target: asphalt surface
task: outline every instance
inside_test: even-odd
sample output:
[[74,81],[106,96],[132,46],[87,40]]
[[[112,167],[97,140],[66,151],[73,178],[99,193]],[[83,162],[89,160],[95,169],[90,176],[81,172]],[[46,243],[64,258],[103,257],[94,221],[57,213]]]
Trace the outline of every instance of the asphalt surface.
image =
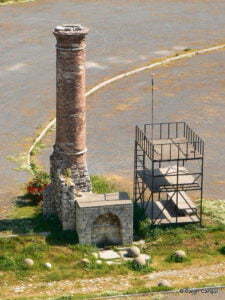
[[[14,156],[20,158],[25,154],[39,130],[55,115],[55,41],[51,32],[56,25],[64,23],[82,23],[90,28],[90,33],[87,40],[88,46],[87,61],[87,89],[101,81],[120,73],[148,63],[154,59],[174,54],[185,48],[202,48],[223,43],[225,39],[225,20],[224,16],[225,2],[217,0],[213,1],[200,0],[190,1],[147,0],[137,1],[118,0],[110,1],[103,0],[99,1],[43,0],[35,2],[0,7],[0,28],[1,32],[0,83],[1,96],[0,107],[0,136],[1,140],[0,153],[1,178],[0,183],[0,203],[5,203],[29,177],[27,173],[13,170],[16,164],[8,160],[7,156]],[[138,84],[134,77],[127,82],[123,81],[120,89],[114,85],[97,93],[88,99],[88,130],[89,168],[92,173],[113,173],[118,172],[131,175],[133,162],[131,154],[133,145],[132,137],[134,125],[139,123],[147,117],[147,109],[143,104],[148,105],[149,89],[144,93],[143,85],[149,87],[149,74],[145,73]],[[218,72],[214,72],[212,77],[209,72],[205,86],[196,90],[184,82],[180,87],[182,91],[174,93],[170,100],[176,105],[181,94],[188,100],[194,98],[199,91],[203,92],[207,87],[209,91],[214,90],[211,86],[213,78],[222,79]],[[120,104],[126,97],[131,98],[134,104],[127,115],[124,111],[120,114],[115,106]],[[213,143],[215,149],[214,158],[220,149],[219,156],[221,163],[215,166],[211,163],[213,176],[217,176],[217,166],[222,167],[222,153],[223,141],[220,135],[220,147]],[[161,110],[158,119],[173,118],[176,106],[171,110],[167,104],[167,109]],[[217,116],[209,126],[204,123],[198,124],[200,133],[205,136],[204,126],[211,127],[212,131],[216,133],[218,121]],[[216,59],[223,69],[223,54],[215,55],[212,62]],[[177,66],[173,66],[172,72],[173,82],[180,82],[176,75]],[[166,93],[167,87],[171,89],[173,85],[168,84],[163,87],[159,79],[156,84]],[[197,121],[189,110],[188,120],[196,127]],[[159,72],[159,78],[165,76],[169,69],[162,68]],[[180,119],[189,107],[188,102],[182,108]],[[165,95],[161,94],[157,96],[160,102],[166,101]],[[206,71],[200,66],[199,72],[205,75]],[[135,101],[135,97],[139,97],[139,106]],[[195,83],[194,73],[190,84]],[[220,84],[220,93],[223,94],[223,86]],[[224,180],[221,171],[219,180]],[[209,191],[209,196],[213,195],[214,190]],[[224,197],[222,190],[218,197]],[[108,130],[108,138],[103,138]],[[43,160],[47,164],[48,156]],[[201,109],[201,101],[197,109]],[[133,86],[129,86],[131,80]]]
[[[223,89],[225,81],[225,70],[223,62],[225,58],[225,51],[221,50],[210,54],[198,55],[190,59],[185,59],[166,66],[162,66],[154,70],[155,84],[154,110],[155,110],[155,122],[185,121],[205,140],[205,172],[204,197],[215,199],[224,199],[225,181],[225,163],[223,159],[224,147],[224,126],[223,122],[225,110],[225,93]],[[134,127],[137,123],[141,128],[143,124],[151,121],[151,98],[150,71],[147,71],[125,78],[96,93],[88,98],[88,138],[88,159],[89,171],[93,174],[116,174],[132,180],[133,171]],[[42,164],[48,169],[49,156],[52,151],[52,146],[45,148],[40,156]],[[55,136],[52,134],[43,141],[48,145],[53,145]]]

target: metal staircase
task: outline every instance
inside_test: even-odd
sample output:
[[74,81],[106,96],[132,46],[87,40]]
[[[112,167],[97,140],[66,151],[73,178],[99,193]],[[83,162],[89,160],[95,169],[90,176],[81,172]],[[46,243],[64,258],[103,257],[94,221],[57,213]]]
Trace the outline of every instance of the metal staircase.
[[[143,131],[136,125],[135,134],[134,165],[134,201],[140,204],[145,210],[145,212],[151,220],[152,224],[185,223],[202,222],[203,173],[204,141],[184,122],[172,122],[170,123],[161,123],[145,124]],[[192,199],[189,194],[194,191],[199,192],[198,198],[200,201],[200,206],[198,210],[196,204]],[[190,163],[192,171],[187,167]]]

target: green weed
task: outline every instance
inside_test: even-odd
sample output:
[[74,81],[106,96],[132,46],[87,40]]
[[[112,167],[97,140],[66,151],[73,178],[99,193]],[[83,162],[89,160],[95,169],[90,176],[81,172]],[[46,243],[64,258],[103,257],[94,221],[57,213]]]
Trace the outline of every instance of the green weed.
[[222,246],[219,250],[220,253],[224,255],[225,255],[225,246]]
[[104,176],[92,175],[91,178],[92,189],[94,193],[109,193],[116,192],[117,190],[116,185],[109,182]]
[[181,263],[190,261],[191,260],[187,257],[184,257],[178,256],[174,254],[173,254],[168,257],[166,259],[167,262],[174,263],[174,262],[177,263]]
[[154,271],[154,267],[153,269],[150,265],[150,262],[145,265],[140,265],[138,264],[134,261],[128,261],[127,264],[128,268],[133,271],[138,272],[142,274],[144,274],[149,273]]

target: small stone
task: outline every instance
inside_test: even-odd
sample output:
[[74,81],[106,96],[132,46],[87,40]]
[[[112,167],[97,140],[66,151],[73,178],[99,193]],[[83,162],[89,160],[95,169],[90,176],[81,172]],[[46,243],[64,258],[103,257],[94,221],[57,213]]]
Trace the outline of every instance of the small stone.
[[108,265],[112,265],[114,263],[111,261],[106,261],[107,266]]
[[145,240],[141,240],[133,242],[133,245],[137,245],[141,246],[145,245]]
[[25,260],[24,258],[24,263],[28,266],[30,267],[34,265],[34,261],[32,259],[28,258],[26,258]]
[[146,254],[142,254],[139,256],[143,256],[147,262],[148,261],[151,260],[151,256]]
[[180,250],[176,250],[178,251],[175,251],[174,255],[177,257],[182,258],[186,258],[187,256],[185,252],[186,251]]
[[98,265],[102,264],[102,261],[100,260],[96,260],[96,264],[98,264]]
[[85,258],[84,257],[81,261],[82,264],[84,265],[88,265],[90,263],[89,259]]
[[43,265],[48,269],[51,269],[52,267],[51,263],[47,262]]
[[133,262],[134,261],[137,265],[145,266],[146,264],[146,260],[144,256],[142,255],[137,256],[139,257],[134,258]]
[[129,248],[128,247],[128,252],[127,253],[128,257],[138,257],[140,254],[140,250],[137,246],[133,246]]
[[120,258],[120,255],[116,252],[113,250],[102,250],[104,251],[100,251],[99,255],[101,259],[107,259],[105,260],[110,259],[116,259]]
[[97,259],[98,257],[98,253],[97,252],[93,252],[92,255],[94,257]]
[[164,279],[163,279],[158,282],[158,286],[167,287],[171,287],[171,285],[169,281]]

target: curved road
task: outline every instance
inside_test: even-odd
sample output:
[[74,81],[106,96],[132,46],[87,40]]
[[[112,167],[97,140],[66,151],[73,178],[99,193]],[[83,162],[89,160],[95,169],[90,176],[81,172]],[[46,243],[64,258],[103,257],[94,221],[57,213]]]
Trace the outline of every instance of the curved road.
[[[187,48],[203,48],[223,43],[225,39],[225,21],[223,12],[225,8],[225,2],[217,0],[213,1],[200,0],[190,1],[178,0],[174,1],[162,0],[157,1],[151,0],[136,1],[120,0],[109,1],[103,0],[78,1],[64,0],[41,0],[34,2],[0,7],[1,52],[0,63],[0,84],[1,94],[0,109],[1,115],[0,120],[1,152],[0,161],[1,169],[0,192],[0,203],[4,204],[17,192],[21,184],[26,182],[29,175],[25,172],[17,172],[13,170],[16,165],[6,158],[11,155],[15,156],[20,159],[29,148],[40,127],[44,126],[55,113],[55,59],[54,38],[50,31],[57,25],[63,23],[82,23],[91,28],[88,40],[87,87],[91,87],[103,80],[130,69],[149,63],[151,60],[170,55]],[[147,105],[150,93],[148,89],[149,81],[149,74],[145,73],[142,80],[146,83],[136,81],[134,77],[117,88],[114,84],[110,89],[103,90],[88,99],[89,109],[88,113],[89,139],[89,167],[92,172],[107,173],[117,171],[121,160],[116,157],[116,152],[109,152],[116,147],[120,156],[119,149],[132,152],[132,141],[128,139],[127,131],[133,134],[133,126],[143,121],[146,110],[143,104]],[[177,68],[174,64],[173,79],[167,68],[160,69],[157,75],[157,86],[170,94],[174,82],[181,83],[176,73]],[[196,93],[205,91],[207,86],[209,91],[213,77],[222,80],[221,74],[214,72],[212,76],[208,75],[206,84],[196,89],[192,88],[187,89],[188,81],[180,86],[186,99],[193,99],[197,97]],[[130,102],[126,97],[133,98],[133,103],[140,102],[129,109],[130,128],[127,123],[128,115],[118,114],[116,118],[113,114],[125,109],[125,106],[115,107],[109,104],[117,105]],[[159,109],[161,119],[179,117],[172,114],[168,115],[172,105],[166,105]],[[110,127],[112,136],[119,140],[113,148],[110,139],[103,139],[104,134]],[[174,91],[170,99],[178,108],[181,103],[177,99],[182,95]],[[222,51],[219,56],[216,52],[211,64],[216,60],[222,67],[224,61]],[[194,126],[198,126],[200,131],[204,129],[205,124],[201,125],[194,123],[193,115],[189,114],[188,118]],[[168,99],[162,92],[157,97],[162,103]],[[171,80],[164,88],[160,77],[166,76],[166,80]],[[127,166],[132,166],[130,153],[125,160]],[[182,107],[181,120],[183,114],[188,107],[187,103]],[[192,77],[190,84],[195,82],[195,74],[191,73]],[[200,64],[198,72],[206,73]],[[216,171],[214,166],[211,172],[216,176]],[[217,125],[217,117],[211,121]],[[110,156],[113,164],[107,164]],[[221,96],[224,86],[220,85]],[[107,148],[109,156],[105,155]],[[186,66],[182,72],[186,72]]]

